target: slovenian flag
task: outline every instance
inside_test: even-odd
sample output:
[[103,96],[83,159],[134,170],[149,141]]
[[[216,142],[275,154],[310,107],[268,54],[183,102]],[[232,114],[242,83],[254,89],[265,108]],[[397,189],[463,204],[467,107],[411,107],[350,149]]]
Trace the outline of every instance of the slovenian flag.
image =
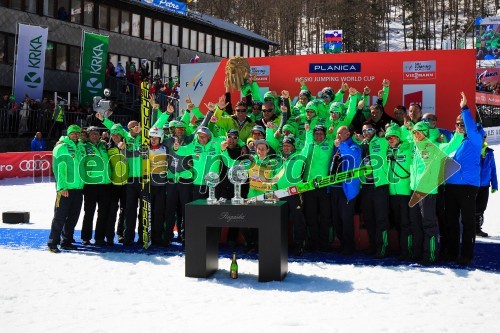
[[325,41],[328,42],[342,42],[342,30],[326,30],[325,33]]
[[197,54],[195,57],[190,59],[190,63],[197,63],[199,60],[200,58]]

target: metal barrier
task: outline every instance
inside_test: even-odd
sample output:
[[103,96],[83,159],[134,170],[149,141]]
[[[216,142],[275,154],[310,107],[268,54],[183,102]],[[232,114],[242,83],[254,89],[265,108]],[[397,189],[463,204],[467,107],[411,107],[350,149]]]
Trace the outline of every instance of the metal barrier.
[[[28,117],[22,118],[18,110],[14,112],[6,109],[0,109],[0,137],[33,136],[37,131],[42,132],[44,138],[48,136],[54,126],[54,122],[52,118],[53,114],[53,110],[28,110]],[[63,129],[72,124],[76,124],[83,128],[90,126],[100,126],[101,122],[95,117],[95,112],[90,115],[84,113],[64,111],[64,116]],[[124,127],[133,118],[129,115],[112,115],[110,118],[113,122],[122,124]],[[52,137],[55,134],[51,133]]]

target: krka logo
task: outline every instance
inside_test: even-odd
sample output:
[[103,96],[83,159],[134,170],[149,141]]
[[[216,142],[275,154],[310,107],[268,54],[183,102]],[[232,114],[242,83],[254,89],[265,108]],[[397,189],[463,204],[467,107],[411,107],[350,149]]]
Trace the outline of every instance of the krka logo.
[[35,72],[28,72],[24,77],[24,82],[28,83],[27,84],[27,87],[32,88],[37,88],[38,86],[41,82],[41,77]]
[[[29,41],[30,43],[28,55],[28,68],[33,69],[40,70],[41,68],[42,54],[41,49],[42,51],[42,36],[38,36]],[[42,80],[39,74],[34,71],[29,71],[24,77],[24,81],[27,85],[27,87],[32,88],[36,88],[40,85]]]
[[102,89],[102,82],[99,80],[103,73],[102,69],[103,67],[103,44],[101,43],[93,48],[91,61],[90,66],[90,74],[92,77],[86,82],[86,86],[89,92],[93,94],[98,94]]

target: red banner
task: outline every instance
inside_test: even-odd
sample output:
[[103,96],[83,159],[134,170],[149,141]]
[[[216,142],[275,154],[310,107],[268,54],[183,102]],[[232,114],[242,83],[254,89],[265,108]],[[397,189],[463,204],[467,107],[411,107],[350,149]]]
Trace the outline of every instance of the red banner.
[[46,152],[22,152],[0,153],[0,179],[4,178],[27,177],[49,177],[53,175],[52,170],[52,154],[51,150]]
[[481,83],[490,85],[499,83],[500,77],[500,68],[477,68],[476,71],[476,79],[481,81]]
[[[293,100],[297,100],[300,89],[299,78],[305,78],[309,89],[315,96],[323,87],[331,86],[336,92],[344,81],[361,92],[367,85],[371,90],[371,103],[375,103],[377,93],[382,87],[383,78],[390,80],[390,91],[385,111],[392,116],[395,106],[402,105],[408,106],[416,96],[421,96],[423,111],[436,114],[439,119],[439,127],[453,129],[456,117],[460,111],[459,104],[462,90],[469,99],[469,106],[475,115],[474,97],[475,93],[475,83],[473,78],[476,73],[475,50],[446,50],[444,51],[430,51],[355,53],[320,55],[288,56],[253,58],[248,59],[251,69],[255,68],[262,96],[265,91],[273,90],[279,93],[283,90],[288,90]],[[224,92],[225,67],[227,60],[222,60],[214,74],[210,76],[204,74],[204,86],[209,86],[196,102],[204,109],[204,103],[215,102]],[[181,95],[186,94],[191,97],[197,93],[188,89],[181,89]],[[189,82],[192,78],[183,76],[184,69],[181,69],[181,82]],[[203,71],[203,66],[213,65],[209,64],[197,64],[197,72]],[[233,105],[238,97],[238,93],[232,93]]]
[[500,106],[500,95],[491,94],[487,93],[481,93],[477,92],[476,95],[476,104],[484,104],[489,105]]

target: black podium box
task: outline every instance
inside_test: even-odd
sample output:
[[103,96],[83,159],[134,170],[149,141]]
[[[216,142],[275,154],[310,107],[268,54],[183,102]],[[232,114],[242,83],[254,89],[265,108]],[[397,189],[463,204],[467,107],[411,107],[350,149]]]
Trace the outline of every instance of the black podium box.
[[29,212],[11,211],[7,211],[9,212],[4,212],[2,213],[2,217],[3,223],[11,224],[24,223],[28,223],[30,219],[30,214]]
[[227,227],[258,228],[259,282],[282,281],[288,272],[288,206],[286,202],[281,201],[274,204],[266,204],[260,203],[245,205],[233,205],[229,202],[218,205],[208,205],[205,200],[200,199],[187,204],[185,210],[185,277],[207,278],[218,269],[218,245],[221,227]]

